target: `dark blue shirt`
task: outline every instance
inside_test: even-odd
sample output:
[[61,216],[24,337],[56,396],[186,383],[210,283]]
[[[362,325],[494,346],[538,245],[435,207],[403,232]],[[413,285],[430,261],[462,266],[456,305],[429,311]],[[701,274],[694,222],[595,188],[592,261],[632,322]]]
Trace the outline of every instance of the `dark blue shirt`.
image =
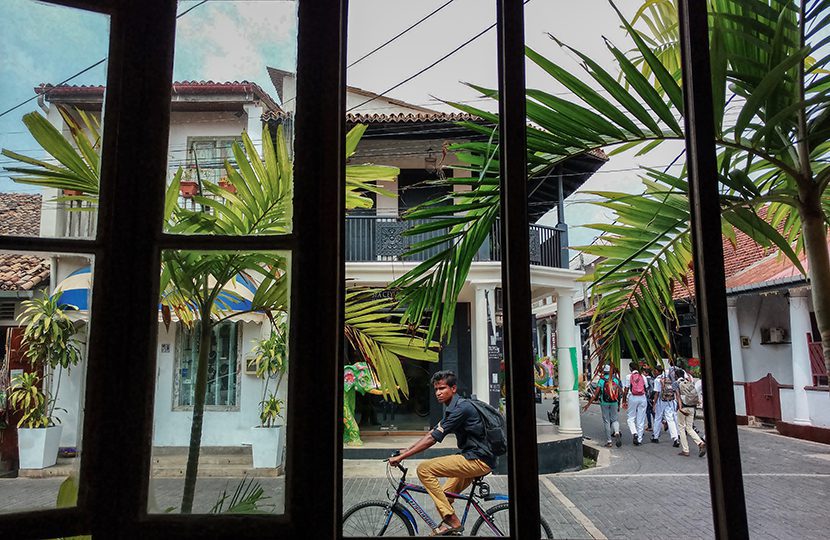
[[496,464],[496,459],[490,450],[485,437],[485,427],[477,411],[469,401],[460,397],[456,394],[445,408],[443,418],[430,434],[438,442],[442,442],[445,436],[450,433],[455,435],[460,452],[467,460],[479,459],[485,463],[492,469]]

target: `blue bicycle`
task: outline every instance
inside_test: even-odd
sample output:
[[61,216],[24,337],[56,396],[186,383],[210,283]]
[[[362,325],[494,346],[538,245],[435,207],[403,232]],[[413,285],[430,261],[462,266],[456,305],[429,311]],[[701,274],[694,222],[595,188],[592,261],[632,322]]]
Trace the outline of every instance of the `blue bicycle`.
[[[396,484],[391,465],[387,465],[387,477],[391,485],[396,487],[394,495],[389,497],[389,501],[375,500],[364,501],[351,507],[344,513],[343,524],[343,537],[394,536],[415,536],[418,532],[418,524],[415,515],[419,516],[431,530],[439,526],[412,496],[410,492],[427,493],[426,489],[419,485],[406,482],[408,469],[399,464],[395,467],[402,473]],[[463,528],[472,508],[479,516],[471,529],[471,536],[500,537],[509,536],[509,504],[507,495],[491,493],[489,485],[484,481],[484,477],[478,477],[473,481],[468,495],[449,492],[445,493],[451,501],[459,500],[466,501],[461,521]],[[541,538],[553,538],[550,527],[544,519],[540,517],[541,531]],[[503,501],[486,509],[479,504],[479,502]],[[414,513],[400,502],[401,498],[407,503]]]

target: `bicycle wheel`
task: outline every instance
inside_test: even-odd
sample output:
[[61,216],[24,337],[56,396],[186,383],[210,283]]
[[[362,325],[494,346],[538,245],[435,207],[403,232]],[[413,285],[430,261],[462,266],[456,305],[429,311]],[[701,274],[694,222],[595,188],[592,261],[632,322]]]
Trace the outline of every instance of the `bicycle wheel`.
[[398,505],[393,506],[388,502],[376,500],[362,502],[352,507],[345,512],[343,520],[343,537],[398,536],[414,536],[415,532],[412,524],[406,517]]
[[[493,531],[489,524],[485,523],[484,518],[479,517],[472,529],[471,536],[492,537],[509,536],[509,503],[502,503],[492,507],[485,512],[499,532]],[[540,517],[541,534],[541,538],[546,539],[552,539],[553,535],[549,525],[544,519]]]

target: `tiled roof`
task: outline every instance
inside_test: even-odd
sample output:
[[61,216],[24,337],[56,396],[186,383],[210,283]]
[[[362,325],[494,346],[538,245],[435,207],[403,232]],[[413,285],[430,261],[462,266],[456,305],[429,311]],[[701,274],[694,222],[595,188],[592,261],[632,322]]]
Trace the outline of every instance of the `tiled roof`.
[[[40,228],[41,196],[20,194],[0,193],[0,234],[5,235],[32,236],[38,236]],[[0,290],[8,291],[23,290],[30,290],[49,281],[49,264],[47,260],[36,256],[0,253]]]
[[8,254],[0,254],[0,290],[6,291],[29,290],[48,283],[50,275],[49,262],[41,257],[24,255]]
[[[726,237],[722,237],[727,294],[735,294],[743,291],[787,285],[807,281],[790,260],[782,256],[777,248],[765,248],[741,231],[736,230],[735,245]],[[694,273],[691,268],[680,283],[674,283],[673,296],[674,301],[693,300],[695,293]],[[579,320],[594,316],[595,306],[576,316]],[[803,267],[808,271],[806,255],[802,254],[799,258]],[[758,213],[762,219],[766,217],[766,208],[761,208]],[[780,233],[784,224],[778,227]]]
[[5,235],[32,236],[38,236],[40,228],[41,196],[35,195],[8,193],[0,193],[0,234]]
[[[466,113],[450,113],[435,111],[431,112],[393,113],[346,113],[346,122],[351,124],[360,123],[366,124],[379,123],[391,123],[448,122],[471,121],[479,120],[479,117]],[[267,111],[261,116],[261,120],[265,122],[272,120],[291,118],[292,114],[284,111]]]
[[[258,84],[247,81],[218,82],[212,81],[175,81],[172,87],[172,96],[181,95],[241,94],[245,96],[251,96],[252,100],[257,99],[262,101],[269,110],[280,110],[279,106]],[[48,94],[47,99],[51,101],[58,101],[62,98],[102,98],[105,88],[101,85],[94,86],[80,85],[62,85],[42,84],[34,89],[37,95]]]

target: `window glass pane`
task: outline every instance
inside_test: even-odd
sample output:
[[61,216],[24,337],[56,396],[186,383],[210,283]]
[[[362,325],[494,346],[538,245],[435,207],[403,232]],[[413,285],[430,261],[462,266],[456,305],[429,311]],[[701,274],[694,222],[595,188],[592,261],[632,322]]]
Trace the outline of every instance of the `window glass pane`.
[[92,277],[92,259],[76,254],[60,254],[0,252],[0,497],[4,501],[0,513],[56,508],[59,487],[65,484],[70,495],[67,505],[74,506],[77,498],[78,478],[83,450],[82,434],[88,336],[89,332]]
[[[239,368],[239,343],[242,338],[240,324],[232,322],[223,322],[215,326],[211,333],[211,347],[208,356],[208,376],[206,406],[238,408],[236,399]],[[192,328],[180,324],[176,335],[175,370],[177,401],[178,407],[192,407],[193,405],[195,366],[198,358],[199,348],[200,323],[197,322]]]
[[240,202],[252,208],[220,226],[196,230],[190,227],[168,228],[168,232],[239,235],[290,233],[292,228],[293,115],[295,108],[297,29],[296,1],[271,0],[267,1],[204,2],[181,0],[179,4],[174,65],[167,186],[171,186],[169,197],[177,197],[177,207],[203,212],[203,225],[217,216],[229,217]]
[[[0,199],[0,235],[89,238],[96,236],[97,209],[102,133],[102,104],[104,99],[109,35],[109,16],[27,0],[10,0],[0,5],[0,49],[4,52],[0,75],[0,193],[15,193],[22,196],[14,200]],[[37,210],[36,218],[29,215]]]
[[[162,256],[162,295],[158,326],[157,382],[154,407],[153,458],[149,512],[212,513],[264,511],[279,514],[284,511],[284,498],[287,394],[289,365],[288,344],[289,257],[286,253],[165,251]],[[238,486],[250,499],[232,497]]]
[[[549,25],[554,6],[530,3],[525,6],[525,34],[532,53],[527,54],[527,122],[536,128],[527,136],[528,152],[537,158],[528,162],[528,212],[531,225],[529,248],[535,359],[541,509],[554,537],[709,537],[712,533],[708,471],[701,405],[692,377],[699,381],[700,353],[692,338],[694,292],[689,225],[688,187],[682,141],[671,140],[649,146],[642,140],[676,139],[669,134],[681,131],[682,118],[668,91],[643,89],[657,84],[647,68],[647,82],[635,67],[636,84],[625,78],[622,67],[643,58],[623,23],[633,18],[640,4],[620,4],[621,16],[609,4],[556,10],[557,25]],[[676,16],[670,2],[660,16],[675,21],[664,58],[667,87],[680,92]],[[659,501],[669,501],[669,518],[653,520]],[[636,28],[647,35],[656,28],[640,18]],[[688,372],[689,381],[681,384],[681,370]]]
[[[498,110],[498,100],[480,100],[480,93],[457,82],[475,80],[487,87],[496,88],[496,32],[487,28],[495,23],[495,3],[453,2],[438,10],[417,27],[370,54],[374,50],[445,3],[351,1],[350,5],[347,83],[347,127],[361,137],[347,163],[346,246],[347,299],[345,308],[346,360],[344,375],[346,437],[344,441],[344,537],[377,535],[383,523],[383,507],[355,505],[392,496],[401,472],[378,459],[409,447],[425,436],[442,442],[403,460],[415,503],[398,500],[413,516],[419,531],[427,531],[441,521],[436,503],[423,492],[416,469],[441,456],[454,455],[456,474],[465,478],[448,489],[481,495],[481,487],[470,487],[471,477],[485,475],[490,492],[507,495],[506,461],[503,456],[496,460],[482,439],[481,424],[473,422],[470,436],[450,424],[431,378],[438,371],[454,372],[456,397],[475,397],[497,409],[503,408],[504,350],[502,325],[500,232],[497,197],[488,195],[499,174],[497,164],[480,177],[467,166],[497,154],[498,142],[492,122],[468,107]],[[464,525],[466,535],[486,533],[476,509],[471,507]],[[461,45],[458,52],[402,85],[396,85]],[[384,534],[407,534],[407,521],[395,518]],[[482,513],[504,501],[478,499]],[[459,406],[458,412],[472,419],[469,403]],[[446,438],[433,430],[441,421],[447,426]],[[459,519],[464,515],[465,501],[454,503]],[[355,335],[378,343],[377,349],[365,346]],[[444,297],[437,292],[452,278]],[[375,327],[362,319],[374,315]],[[464,28],[459,30],[457,17],[464,17]],[[442,482],[448,474],[436,473]]]

